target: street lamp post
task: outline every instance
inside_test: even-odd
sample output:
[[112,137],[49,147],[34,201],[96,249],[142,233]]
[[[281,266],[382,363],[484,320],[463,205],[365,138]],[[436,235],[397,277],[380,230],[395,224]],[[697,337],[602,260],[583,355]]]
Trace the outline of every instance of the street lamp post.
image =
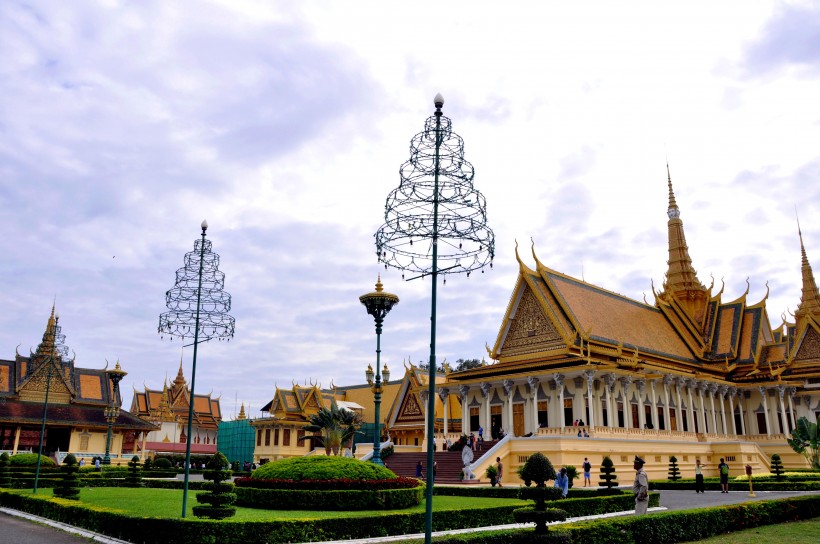
[[374,394],[374,401],[375,423],[373,453],[371,461],[376,464],[383,465],[380,453],[381,438],[380,425],[380,410],[382,387],[381,377],[383,373],[385,382],[389,381],[389,371],[385,363],[384,369],[380,373],[380,355],[381,351],[380,342],[383,320],[390,311],[399,301],[398,296],[385,292],[379,276],[378,280],[375,286],[376,290],[359,297],[360,302],[365,306],[368,314],[374,317],[377,338],[376,353],[376,363],[375,380],[372,368],[369,364],[366,373],[366,378]]
[[[487,223],[486,202],[484,196],[473,187],[474,168],[464,157],[464,142],[452,129],[452,121],[443,115],[444,98],[438,93],[434,99],[435,113],[426,120],[424,131],[414,136],[411,142],[411,158],[400,167],[401,184],[388,195],[385,207],[385,222],[375,234],[378,260],[386,265],[419,275],[406,280],[432,276],[429,372],[426,413],[427,457],[428,472],[434,464],[436,346],[437,280],[439,275],[471,272],[492,263],[494,256],[494,235]],[[431,544],[432,525],[433,479],[428,477],[426,491],[425,544]]]
[[198,344],[216,338],[220,340],[233,338],[236,320],[227,313],[231,307],[231,297],[224,289],[225,274],[218,270],[220,256],[212,252],[212,243],[206,239],[207,221],[201,223],[201,240],[195,241],[194,251],[185,254],[184,267],[177,270],[175,287],[166,292],[166,307],[170,310],[160,315],[158,330],[160,334],[193,339],[193,356],[188,414],[182,510],[181,517],[186,518],[188,489],[189,484],[195,381]]
[[119,391],[119,382],[128,374],[121,369],[119,362],[117,362],[114,370],[107,371],[108,377],[113,386],[112,394],[109,404],[104,410],[104,415],[107,422],[107,430],[105,454],[101,464],[109,466],[111,462],[110,453],[113,425],[120,415],[120,408],[117,403],[117,399]]

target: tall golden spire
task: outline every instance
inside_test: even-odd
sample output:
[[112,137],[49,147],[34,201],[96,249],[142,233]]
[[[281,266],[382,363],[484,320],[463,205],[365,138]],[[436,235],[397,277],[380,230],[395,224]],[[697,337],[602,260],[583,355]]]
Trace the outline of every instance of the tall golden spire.
[[244,406],[244,402],[243,404],[242,402],[239,414],[237,419],[239,420],[243,420],[247,419]]
[[48,319],[46,329],[44,332],[42,340],[37,349],[37,355],[43,355],[56,356],[55,336],[58,317],[56,313],[56,300],[52,307],[51,313]]
[[671,176],[668,163],[667,164],[669,203],[667,212],[668,218],[668,267],[663,287],[662,296],[674,295],[697,322],[702,324],[703,312],[705,306],[707,289],[699,281],[690,256],[688,252],[680,211],[676,202],[671,180]]
[[796,319],[799,320],[807,314],[816,314],[820,313],[820,293],[813,275],[811,266],[808,260],[802,237],[802,233],[798,222],[798,228],[801,250],[802,262],[801,266],[802,280],[801,302],[794,314]]

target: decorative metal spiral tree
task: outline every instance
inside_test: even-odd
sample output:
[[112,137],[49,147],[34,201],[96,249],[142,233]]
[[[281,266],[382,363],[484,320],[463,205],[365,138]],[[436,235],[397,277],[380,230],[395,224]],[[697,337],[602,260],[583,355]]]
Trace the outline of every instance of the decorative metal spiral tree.
[[231,307],[231,296],[224,291],[225,274],[218,270],[220,256],[212,252],[212,243],[206,239],[207,221],[202,221],[201,239],[194,242],[194,251],[185,254],[184,267],[177,270],[175,286],[166,293],[166,307],[170,310],[160,315],[158,331],[163,336],[167,334],[172,337],[193,338],[193,356],[187,431],[182,513],[182,518],[186,517],[187,499],[189,480],[197,349],[199,343],[216,339],[229,341],[234,336],[235,320],[228,313]]
[[417,276],[407,280],[432,275],[431,334],[429,368],[427,423],[427,460],[428,474],[426,496],[425,542],[431,543],[434,451],[435,416],[434,412],[436,357],[436,308],[437,278],[438,274],[470,273],[492,263],[494,256],[494,234],[487,224],[486,203],[484,196],[473,187],[474,168],[464,157],[464,143],[462,138],[452,131],[452,120],[442,115],[443,97],[438,93],[434,99],[435,113],[426,120],[424,131],[414,136],[410,144],[411,157],[400,168],[401,185],[387,196],[385,211],[385,222],[375,234],[378,261]]

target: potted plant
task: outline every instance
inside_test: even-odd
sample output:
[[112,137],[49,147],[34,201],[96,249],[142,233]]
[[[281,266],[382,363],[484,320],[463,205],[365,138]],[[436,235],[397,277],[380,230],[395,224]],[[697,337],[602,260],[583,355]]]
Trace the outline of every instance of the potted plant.
[[568,480],[568,488],[573,488],[573,481],[579,477],[579,473],[576,467],[572,465],[565,465],[566,473]]
[[489,479],[492,486],[495,487],[497,482],[498,472],[496,465],[490,464],[485,471],[485,477]]

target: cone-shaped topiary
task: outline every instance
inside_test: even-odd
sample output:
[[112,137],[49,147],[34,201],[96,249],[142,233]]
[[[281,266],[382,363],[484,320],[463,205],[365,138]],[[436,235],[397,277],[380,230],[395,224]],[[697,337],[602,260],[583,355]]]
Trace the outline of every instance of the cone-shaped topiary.
[[0,457],[0,488],[11,488],[11,478],[9,466],[10,464],[10,456],[4,452]]
[[232,472],[229,468],[229,462],[223,454],[218,452],[209,461],[203,474],[204,478],[213,482],[210,492],[198,493],[196,497],[198,502],[208,504],[208,506],[193,506],[193,514],[198,517],[206,517],[214,519],[224,519],[235,515],[237,508],[231,505],[236,501],[237,495],[233,493],[234,485],[230,480]]
[[681,478],[680,474],[681,474],[680,470],[677,463],[677,458],[674,456],[670,456],[669,460],[668,477],[669,480],[675,481]]
[[133,456],[128,465],[128,472],[126,476],[124,485],[127,487],[143,487],[142,478],[142,472],[140,466],[140,459],[137,455]]
[[605,487],[609,490],[612,490],[618,486],[616,471],[613,462],[609,456],[605,456],[602,461],[600,472],[600,477],[599,486]]
[[780,481],[784,479],[784,468],[779,454],[773,454],[771,457],[771,467],[770,472],[774,474],[776,480]]
[[545,500],[555,500],[561,497],[562,491],[556,488],[547,488],[544,483],[549,480],[554,480],[556,476],[554,468],[548,458],[538,452],[529,457],[522,468],[518,471],[519,475],[528,485],[532,482],[536,483],[536,488],[522,487],[519,492],[519,498],[526,500],[532,500],[536,503],[534,507],[517,509],[513,511],[515,521],[519,523],[535,522],[535,534],[544,534],[548,531],[546,523],[554,521],[564,521],[567,517],[567,512],[560,509],[551,508],[547,509],[545,505]]
[[60,468],[62,478],[53,491],[55,496],[66,499],[78,500],[80,493],[78,472],[79,468],[77,458],[72,454],[68,454],[64,460],[63,464]]

